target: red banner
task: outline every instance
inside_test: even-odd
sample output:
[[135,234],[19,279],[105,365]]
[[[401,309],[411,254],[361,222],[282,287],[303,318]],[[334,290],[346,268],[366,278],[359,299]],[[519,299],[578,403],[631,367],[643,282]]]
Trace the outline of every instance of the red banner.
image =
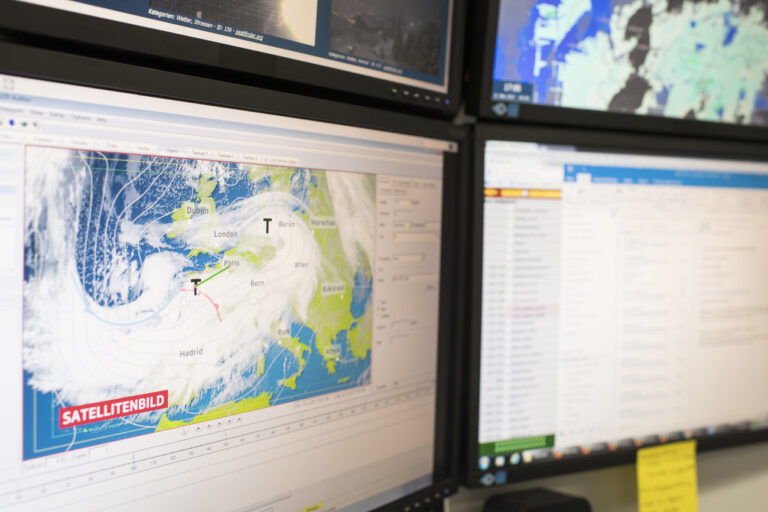
[[59,428],[61,429],[133,415],[160,409],[168,408],[168,390],[156,392],[82,405],[63,408],[59,410]]

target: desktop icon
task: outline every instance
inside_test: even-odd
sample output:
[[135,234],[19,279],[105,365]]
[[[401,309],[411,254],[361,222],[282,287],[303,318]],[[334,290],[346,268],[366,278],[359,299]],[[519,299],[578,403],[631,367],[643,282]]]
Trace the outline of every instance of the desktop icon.
[[505,457],[502,455],[497,455],[495,458],[495,465],[498,467],[503,467],[505,464]]
[[480,470],[487,470],[490,466],[490,458],[487,456],[483,456],[479,458],[478,462],[478,466]]

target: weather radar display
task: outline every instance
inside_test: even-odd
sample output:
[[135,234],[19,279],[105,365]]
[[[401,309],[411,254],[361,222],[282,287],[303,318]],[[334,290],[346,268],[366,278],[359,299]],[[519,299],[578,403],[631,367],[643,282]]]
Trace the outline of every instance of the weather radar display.
[[247,164],[231,162],[29,146],[26,158],[24,316],[24,458],[31,458],[206,421],[370,383],[372,324],[372,267],[374,236],[375,175]]
[[768,4],[767,0],[500,0],[500,5],[494,62],[492,100],[499,101],[651,115],[688,119],[768,126]]

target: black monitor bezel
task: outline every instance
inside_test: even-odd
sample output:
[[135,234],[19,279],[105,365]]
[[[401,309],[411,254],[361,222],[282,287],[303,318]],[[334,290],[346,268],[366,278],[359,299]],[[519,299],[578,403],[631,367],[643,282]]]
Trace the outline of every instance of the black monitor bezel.
[[489,121],[513,123],[517,122],[630,131],[748,140],[768,141],[768,127],[743,125],[634,114],[519,103],[517,116],[511,117],[505,113],[501,115],[494,113],[493,107],[497,102],[491,101],[493,64],[501,0],[478,0],[473,21],[474,34],[467,37],[476,39],[467,53],[470,80],[467,86],[467,111]]
[[461,98],[465,0],[454,0],[451,22],[451,38],[446,63],[449,67],[447,93],[437,93],[443,102],[425,101],[425,96],[432,98],[437,94],[432,91],[318,65],[191,37],[15,0],[0,0],[0,30],[17,36],[33,38],[28,44],[44,45],[55,50],[61,49],[62,43],[76,45],[67,49],[93,55],[97,52],[110,52],[106,57],[117,60],[158,59],[157,67],[162,67],[165,61],[170,69],[177,63],[197,68],[200,75],[218,79],[222,72],[228,72],[246,84],[285,90],[374,106],[382,105],[408,112],[420,112],[426,115],[449,117],[458,111]]
[[210,105],[412,135],[441,139],[458,143],[458,152],[446,158],[442,207],[442,230],[438,338],[434,476],[433,485],[377,509],[382,512],[440,500],[458,491],[458,459],[455,448],[460,441],[458,423],[460,412],[456,395],[460,392],[459,385],[453,378],[455,365],[459,363],[455,355],[460,341],[452,326],[459,303],[454,285],[459,241],[454,226],[459,212],[453,207],[461,197],[462,188],[460,182],[467,174],[466,147],[469,143],[468,130],[444,121],[367,108],[219,81],[27,46],[0,40],[0,73],[23,77]]
[[[483,487],[479,479],[494,468],[482,472],[478,467],[478,447],[480,383],[482,291],[484,151],[486,140],[516,141],[568,146],[575,146],[580,149],[641,154],[688,156],[768,161],[768,146],[762,144],[682,137],[628,134],[563,128],[530,127],[488,123],[480,123],[474,129],[474,169],[472,197],[472,224],[471,303],[468,351],[469,368],[466,386],[468,391],[465,399],[466,419],[462,464],[462,485],[472,488]],[[636,460],[636,449],[514,466],[506,465],[508,483],[632,463]],[[696,440],[698,451],[707,451],[752,443],[768,441],[768,429],[756,431],[720,434]]]

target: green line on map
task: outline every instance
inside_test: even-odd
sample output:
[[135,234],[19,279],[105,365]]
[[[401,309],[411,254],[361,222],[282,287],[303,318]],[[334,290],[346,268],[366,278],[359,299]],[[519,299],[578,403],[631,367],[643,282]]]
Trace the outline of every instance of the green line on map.
[[196,288],[202,285],[208,281],[219,275],[224,272],[230,268],[230,266],[227,266],[215,274],[196,284],[195,286]]

